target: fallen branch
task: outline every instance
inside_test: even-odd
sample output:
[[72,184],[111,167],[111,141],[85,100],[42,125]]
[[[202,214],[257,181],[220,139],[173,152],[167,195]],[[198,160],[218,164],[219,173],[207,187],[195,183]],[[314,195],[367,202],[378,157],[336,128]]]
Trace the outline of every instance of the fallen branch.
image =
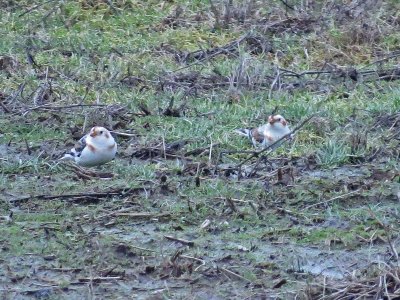
[[167,217],[171,215],[172,214],[168,212],[166,213],[159,213],[159,214],[147,212],[118,212],[113,215],[115,216],[123,216],[137,218],[156,218]]
[[57,199],[65,201],[82,201],[90,199],[90,200],[94,199],[98,200],[104,198],[108,198],[114,196],[124,197],[142,192],[145,192],[149,188],[143,187],[138,187],[140,188],[119,189],[101,192],[90,192],[92,191],[81,193],[62,194],[56,195],[50,195],[46,194],[26,196],[19,198],[9,200],[10,203],[16,203],[25,202],[31,200],[53,200]]
[[79,277],[78,282],[84,283],[82,282],[97,282],[95,283],[101,282],[113,280],[120,280],[124,279],[120,276],[116,276],[112,277],[98,277],[80,278]]
[[304,208],[307,209],[323,204],[326,204],[335,200],[343,198],[347,196],[349,196],[360,192],[360,190],[356,190],[354,191],[340,195],[337,196],[314,204],[310,205]]
[[169,240],[181,243],[185,245],[192,246],[194,246],[195,243],[192,241],[187,240],[173,237],[171,236],[166,235],[163,237]]
[[137,134],[132,134],[120,132],[114,131],[109,131],[113,134],[118,136],[129,137],[137,137]]
[[222,267],[219,267],[217,268],[223,271],[227,274],[237,278],[243,280],[247,282],[251,282],[250,280],[230,270],[226,268]]
[[0,105],[6,113],[11,113],[11,110],[8,109],[5,105],[6,104],[2,104],[4,103],[0,100]]
[[[22,112],[22,115],[26,115],[28,113],[32,111],[39,110],[59,111],[61,110],[68,109],[78,108],[91,107],[107,107],[111,105],[101,104],[80,104],[61,106],[54,106],[47,104],[43,104],[45,105],[40,105],[32,107],[27,109]],[[12,115],[17,115],[21,113],[19,112],[17,112]]]

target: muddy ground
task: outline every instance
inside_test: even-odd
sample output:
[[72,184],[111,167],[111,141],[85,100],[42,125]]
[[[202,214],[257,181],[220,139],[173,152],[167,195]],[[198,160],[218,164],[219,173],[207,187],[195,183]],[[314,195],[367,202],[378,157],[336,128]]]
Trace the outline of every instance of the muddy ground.
[[[400,280],[398,260],[399,242],[400,161],[399,6],[396,1],[291,1],[273,1],[270,8],[257,1],[211,1],[206,3],[185,1],[121,1],[8,1],[0,5],[3,42],[0,46],[0,292],[2,299],[391,299],[400,296]],[[89,169],[59,161],[63,153],[94,125],[102,125],[112,129],[119,147],[116,159],[105,165]],[[234,129],[262,124],[272,112],[284,115],[296,131],[295,138],[267,151],[253,148],[250,142],[234,133]]]

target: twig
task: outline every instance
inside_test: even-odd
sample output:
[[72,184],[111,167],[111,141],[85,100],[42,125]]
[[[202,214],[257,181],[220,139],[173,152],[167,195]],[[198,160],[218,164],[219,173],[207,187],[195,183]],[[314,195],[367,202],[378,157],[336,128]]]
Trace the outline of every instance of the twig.
[[388,227],[384,223],[380,221],[376,215],[369,206],[368,208],[369,212],[371,215],[378,223],[384,230],[387,240],[388,243],[391,250],[392,254],[396,259],[397,262],[399,258],[398,252],[393,245],[393,244]]
[[229,206],[233,212],[238,212],[238,210],[235,205],[231,198],[229,197],[227,197],[226,200],[227,201]]
[[251,282],[251,281],[240,275],[223,267],[217,267],[221,270],[227,273],[228,274],[233,276],[239,279],[243,280],[247,282]]
[[171,257],[170,261],[171,263],[175,263],[175,262],[183,252],[183,249],[180,249],[176,250],[174,254]]
[[280,71],[279,73],[280,69],[278,67],[276,70],[276,75],[272,83],[271,84],[268,97],[270,100],[272,97],[272,93],[275,85],[277,84],[280,79]]
[[112,133],[118,136],[129,137],[137,137],[137,134],[132,134],[120,132],[114,131],[109,131]]
[[36,5],[31,8],[26,10],[17,17],[21,17],[28,13],[29,13],[38,8],[39,8],[44,5],[51,2],[56,1],[54,0],[51,0],[44,2],[40,4]]
[[250,32],[248,32],[243,35],[237,39],[233,41],[222,47],[217,47],[212,49],[204,50],[198,50],[194,52],[189,53],[186,57],[192,57],[197,60],[194,63],[186,65],[186,66],[173,70],[172,73],[175,73],[182,70],[202,63],[206,61],[211,59],[217,55],[232,52],[233,47],[237,48],[240,44],[242,42],[247,39],[250,35]]
[[24,82],[19,85],[18,90],[8,97],[7,97],[5,101],[8,103],[13,103],[16,99],[17,101],[18,95],[21,95],[22,98],[22,94],[24,90],[26,83]]
[[186,255],[181,254],[180,257],[194,260],[201,263],[201,265],[197,267],[194,271],[196,271],[201,267],[205,265],[205,261],[201,259],[194,257]]
[[317,206],[321,204],[325,204],[344,197],[355,194],[361,191],[360,190],[359,188],[358,190],[352,191],[351,192],[336,196],[337,197],[330,198],[330,199],[319,202],[305,207],[305,209],[308,209]]
[[41,22],[45,22],[48,17],[52,14],[57,11],[62,4],[57,5],[59,6],[54,6],[48,13],[44,15],[41,21]]
[[132,245],[129,245],[129,247],[144,251],[152,252],[154,253],[158,251],[150,249],[149,249],[136,246]]
[[169,240],[181,243],[185,245],[192,246],[194,246],[195,243],[192,241],[187,240],[173,237],[171,236],[166,235],[163,237]]
[[6,113],[11,113],[11,111],[4,105],[6,104],[2,104],[4,103],[0,100],[0,105]]
[[169,212],[157,214],[148,212],[118,212],[113,215],[118,216],[124,216],[138,218],[155,218],[166,217],[172,215]]
[[395,51],[395,53],[392,53],[394,54],[388,56],[381,59],[379,59],[370,63],[371,64],[368,64],[360,68],[360,70],[364,69],[371,66],[371,65],[378,64],[391,59],[394,58],[398,57],[400,56],[400,52],[399,51]]
[[38,268],[41,270],[48,270],[62,272],[78,272],[82,271],[82,268],[76,268],[58,267],[60,268],[54,267],[48,267],[42,266]]
[[280,0],[284,5],[285,7],[291,9],[291,10],[295,10],[295,8],[287,3],[285,0]]
[[127,212],[131,210],[136,209],[135,207],[126,207],[128,208],[123,208],[117,211],[113,211],[103,215],[95,217],[96,220],[100,220],[100,219],[108,217],[111,217],[118,213]]
[[[24,111],[23,114],[25,114],[31,111],[43,109],[44,110],[59,110],[75,108],[84,107],[106,107],[110,105],[102,104],[80,104],[61,106],[52,106],[48,104],[44,104],[46,105],[41,105],[29,108]],[[14,113],[14,115],[17,114],[19,113]]]
[[80,200],[95,198],[99,199],[102,198],[107,198],[111,196],[118,196],[123,197],[137,193],[146,190],[146,187],[138,187],[140,188],[120,189],[101,192],[93,192],[91,191],[83,193],[66,194],[52,195],[44,194],[38,195],[26,196],[19,198],[8,200],[12,203],[17,203],[24,202],[30,200],[54,200],[56,199],[73,201]]
[[81,282],[99,282],[113,280],[119,280],[124,279],[120,276],[116,276],[112,277],[97,277],[79,278],[78,281]]

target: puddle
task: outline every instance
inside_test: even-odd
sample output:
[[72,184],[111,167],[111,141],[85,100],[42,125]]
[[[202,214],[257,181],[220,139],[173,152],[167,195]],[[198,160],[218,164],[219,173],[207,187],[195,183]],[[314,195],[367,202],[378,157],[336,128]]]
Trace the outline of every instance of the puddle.
[[332,178],[341,178],[345,177],[350,178],[367,176],[369,173],[365,168],[346,166],[338,168],[329,170],[320,169],[311,171],[306,171],[301,175],[308,176],[315,178],[327,179]]
[[304,247],[295,246],[292,250],[293,255],[288,259],[292,261],[293,267],[293,271],[303,273],[307,273],[318,276],[319,275],[334,279],[343,279],[350,275],[354,272],[358,272],[366,269],[372,263],[383,260],[386,250],[386,246],[383,245],[364,248],[352,251],[344,250],[334,250]]

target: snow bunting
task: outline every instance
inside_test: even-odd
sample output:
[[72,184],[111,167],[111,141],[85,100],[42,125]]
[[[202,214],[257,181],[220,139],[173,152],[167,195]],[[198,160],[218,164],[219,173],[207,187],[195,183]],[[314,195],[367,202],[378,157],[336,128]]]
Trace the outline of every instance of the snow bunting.
[[281,115],[268,116],[268,123],[256,128],[252,129],[239,129],[235,131],[242,135],[246,136],[250,138],[252,142],[254,147],[256,147],[257,143],[261,143],[262,147],[264,148],[272,144],[278,140],[285,135],[291,132],[289,128],[288,123]]
[[100,165],[112,160],[115,156],[117,151],[117,145],[114,139],[108,130],[102,127],[93,127],[88,134],[81,138],[75,147],[70,150],[70,152],[65,154],[62,160],[74,160],[77,164],[81,166],[88,167]]

